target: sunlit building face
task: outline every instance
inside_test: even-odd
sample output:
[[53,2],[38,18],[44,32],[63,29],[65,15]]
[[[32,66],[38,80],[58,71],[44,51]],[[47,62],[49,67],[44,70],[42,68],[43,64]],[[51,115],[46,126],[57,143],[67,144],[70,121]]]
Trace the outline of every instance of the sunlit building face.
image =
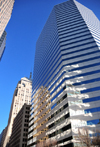
[[100,127],[99,123],[100,115],[100,50],[100,23],[92,11],[87,8],[74,0],[70,0],[63,3],[55,6],[52,11],[37,41],[36,46],[35,62],[34,66],[33,81],[33,93],[31,101],[32,104],[30,121],[29,125],[28,146],[35,146],[40,142],[46,140],[52,142],[52,140],[56,140],[60,146],[77,146],[77,144],[73,141],[78,132],[78,128],[88,127],[90,134],[95,133],[92,131]]

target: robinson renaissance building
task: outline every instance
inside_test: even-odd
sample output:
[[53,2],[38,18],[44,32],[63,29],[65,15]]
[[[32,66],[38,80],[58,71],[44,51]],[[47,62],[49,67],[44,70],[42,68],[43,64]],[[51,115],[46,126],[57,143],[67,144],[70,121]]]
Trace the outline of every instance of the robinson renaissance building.
[[77,135],[78,128],[88,128],[90,136],[94,131],[100,129],[100,22],[91,10],[74,0],[69,0],[69,1],[56,5],[53,9],[40,35],[36,44],[36,50],[34,66],[32,99],[31,100],[32,105],[30,115],[29,122],[29,131],[27,147],[35,147],[37,143],[44,140],[48,140],[52,142],[52,140],[56,140],[59,146],[67,147],[76,146],[78,145],[75,141],[75,135]]

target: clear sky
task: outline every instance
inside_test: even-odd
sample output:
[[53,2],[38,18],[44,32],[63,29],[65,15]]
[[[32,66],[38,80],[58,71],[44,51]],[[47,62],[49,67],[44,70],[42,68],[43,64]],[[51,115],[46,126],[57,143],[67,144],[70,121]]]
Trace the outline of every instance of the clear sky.
[[[13,9],[12,16],[6,28],[7,34],[6,48],[0,63],[0,133],[6,127],[8,120],[10,109],[11,104],[13,96],[13,94],[19,80],[23,77],[29,77],[30,71],[33,71],[34,62],[35,48],[36,42],[49,15],[54,5],[55,5],[63,2],[67,0],[15,0],[14,8]],[[100,0],[76,0],[79,2],[92,10],[98,18],[100,21]]]

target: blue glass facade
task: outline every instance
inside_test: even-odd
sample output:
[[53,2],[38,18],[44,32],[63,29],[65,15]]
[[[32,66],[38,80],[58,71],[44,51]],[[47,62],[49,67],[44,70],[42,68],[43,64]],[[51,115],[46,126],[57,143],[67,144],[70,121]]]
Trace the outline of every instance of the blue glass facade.
[[[99,127],[98,121],[100,118],[100,62],[100,54],[99,45],[100,31],[98,27],[100,23],[92,11],[80,4],[74,0],[71,0],[55,6],[52,11],[37,41],[36,46],[35,60],[34,64],[33,83],[32,104],[30,122],[29,134],[28,139],[29,137],[28,145],[31,146],[31,145],[35,146],[39,141],[56,139],[59,145],[66,146],[73,146],[72,138],[78,133],[74,132],[80,127],[87,127],[91,125],[95,124],[95,128]],[[95,23],[91,22],[95,19]],[[70,139],[70,145],[68,142]]]
[[[36,44],[35,62],[34,67],[34,75],[32,76],[36,77],[33,79],[33,91],[35,88],[35,91],[42,86],[46,87],[47,83],[47,79],[49,78],[48,74],[49,75],[51,76],[53,72],[51,74],[52,68],[54,71],[55,67],[55,64],[58,63],[61,57],[61,53],[59,49],[59,41],[57,27],[56,22],[56,18],[55,11],[53,10],[50,15],[48,20],[47,21],[46,26],[44,27],[42,32]],[[51,49],[54,48],[54,50]],[[40,50],[41,47],[41,52]]]

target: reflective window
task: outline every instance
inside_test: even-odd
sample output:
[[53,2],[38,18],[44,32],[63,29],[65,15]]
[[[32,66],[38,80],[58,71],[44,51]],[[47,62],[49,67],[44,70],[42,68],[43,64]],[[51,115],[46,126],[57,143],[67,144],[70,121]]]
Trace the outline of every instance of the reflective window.
[[[94,41],[92,41],[90,42],[81,44],[76,46],[71,47],[67,48],[69,49],[75,48],[81,46],[83,47],[84,45],[88,45],[94,43]],[[62,49],[60,50],[66,50],[66,48]]]
[[[78,21],[74,21],[74,24],[70,18],[71,21],[71,22],[70,26],[69,23],[65,23],[68,22],[68,20],[63,23],[61,24],[63,25],[59,25],[58,28],[59,33],[63,33],[61,32],[68,30],[69,33],[69,31],[72,32],[72,29],[74,31],[73,29],[75,28],[79,28],[80,26],[84,26],[83,27],[87,25],[85,24],[84,24],[83,20],[78,18],[79,21],[77,22]],[[74,25],[77,25],[78,24],[80,25],[78,27]],[[72,19],[73,19],[73,18],[72,17]],[[77,20],[77,19],[76,18],[76,20]],[[81,23],[80,24],[80,22],[81,22]],[[82,25],[82,23],[83,23],[83,24]],[[70,27],[70,28],[69,29],[69,27]],[[69,22],[70,22],[70,21],[69,21]],[[71,31],[70,31],[70,30],[71,30]]]
[[92,113],[100,111],[100,107],[95,107],[97,108],[93,108],[84,110],[86,115],[87,112],[88,113]]
[[[58,77],[57,81],[56,79],[55,81],[48,90],[50,90],[55,84],[55,82],[56,84],[58,80],[59,82],[59,79],[67,72],[65,71]],[[52,81],[54,79],[53,77]],[[54,77],[55,77],[55,76],[54,75]]]
[[31,100],[32,103],[33,99],[33,97]]
[[85,76],[98,73],[100,72],[100,70],[95,70],[93,71],[80,74],[78,74],[74,76],[68,78],[66,79],[71,79],[82,76]]
[[83,103],[88,103],[89,102],[96,101],[100,100],[100,96],[97,97],[96,97],[85,99],[83,101]]
[[72,84],[75,86],[82,85],[82,84],[86,84],[98,81],[100,81],[100,78],[95,78],[97,79],[93,79],[80,82]]
[[92,88],[81,91],[81,93],[84,93],[96,91],[100,90],[100,87],[96,87]]
[[[84,31],[82,30],[79,32],[73,34],[73,36],[76,35],[87,32],[89,32],[89,30],[85,29]],[[69,37],[72,37],[72,34],[66,35],[68,34],[64,35],[61,37],[59,38],[61,39]]]
[[66,79],[64,78],[61,82],[61,84],[60,82],[56,88],[55,86],[55,89],[51,92],[51,96],[63,83],[64,83]]
[[51,111],[57,104],[56,102],[51,108]]
[[33,108],[33,106],[31,109],[32,112]]
[[100,124],[100,120],[98,119],[93,120],[87,121],[87,125],[93,125]]
[[71,69],[72,70],[68,70],[68,72],[71,72],[76,70],[80,70],[91,67],[100,65],[100,61],[99,63],[96,63],[84,66]]
[[[85,39],[81,39],[83,40],[76,41],[62,45],[61,46],[61,47],[72,44],[76,43],[87,40],[87,38]],[[88,40],[91,39],[93,39],[93,37],[89,37]]]
[[64,91],[63,90],[62,88],[51,100],[51,102],[56,98],[57,98],[60,93]]
[[[88,53],[82,54],[75,56],[74,56],[67,58],[67,56],[65,60],[64,58],[63,61],[66,60],[68,60],[81,57],[84,56],[85,56],[96,53],[100,53],[100,51],[98,50],[94,51],[92,51]],[[64,54],[62,55],[68,55],[66,54],[68,53]]]
[[34,113],[31,113],[31,117],[33,114]]
[[[73,28],[73,29],[69,31],[64,31],[66,30],[62,31],[64,30],[59,31],[60,34],[59,35],[60,37],[62,33],[64,35],[68,33],[73,33],[75,31],[76,32],[85,28],[86,28],[86,25],[85,25],[81,27],[79,27]],[[77,23],[77,21],[73,21],[72,24],[75,25],[73,24]],[[83,22],[83,20],[81,19],[79,19],[77,20]],[[66,27],[68,25],[67,23]],[[62,26],[63,26],[63,25],[62,24]]]

